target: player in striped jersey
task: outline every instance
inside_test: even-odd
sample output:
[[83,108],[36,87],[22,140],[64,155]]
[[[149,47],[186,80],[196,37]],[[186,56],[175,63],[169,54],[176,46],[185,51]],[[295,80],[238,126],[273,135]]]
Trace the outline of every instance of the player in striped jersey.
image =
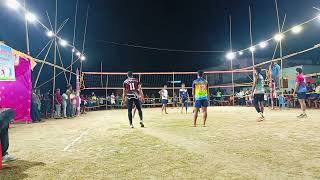
[[139,99],[139,97],[143,94],[142,91],[139,80],[133,77],[133,72],[129,71],[127,74],[128,78],[124,81],[123,86],[123,88],[122,105],[127,104],[128,114],[129,124],[130,122],[130,128],[134,128],[133,124],[132,123],[132,114],[133,104],[135,104],[135,105],[138,110],[140,118],[140,123],[141,127],[144,127],[143,120],[143,114],[141,108],[141,103]]

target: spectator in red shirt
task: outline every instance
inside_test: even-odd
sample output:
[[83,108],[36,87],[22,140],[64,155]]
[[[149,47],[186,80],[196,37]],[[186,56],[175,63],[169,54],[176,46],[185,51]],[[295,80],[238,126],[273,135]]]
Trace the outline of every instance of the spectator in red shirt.
[[60,89],[56,89],[54,98],[55,106],[55,118],[61,118],[61,111],[62,97],[60,91]]

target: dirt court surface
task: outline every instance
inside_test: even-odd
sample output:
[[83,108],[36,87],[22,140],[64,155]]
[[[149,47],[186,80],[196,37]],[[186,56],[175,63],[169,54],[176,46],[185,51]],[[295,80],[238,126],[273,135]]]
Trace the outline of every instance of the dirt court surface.
[[0,173],[0,179],[44,179],[48,180],[53,179],[231,179],[320,179],[320,110],[308,110],[309,118],[300,120],[295,117],[299,114],[298,109],[292,110],[266,110],[267,121],[257,124],[254,108],[226,107],[213,107],[209,109],[207,127],[201,127],[202,119],[197,123],[201,126],[196,128],[192,127],[192,114],[183,115],[176,109],[169,109],[169,115],[161,115],[159,109],[144,109],[145,122],[146,128],[139,128],[138,116],[134,119],[135,129],[128,129],[127,111],[121,110],[91,112],[79,118],[58,120],[49,120],[44,123],[25,125],[26,124],[14,125],[10,130],[10,136],[11,144],[9,152],[17,156],[18,160],[5,166]]

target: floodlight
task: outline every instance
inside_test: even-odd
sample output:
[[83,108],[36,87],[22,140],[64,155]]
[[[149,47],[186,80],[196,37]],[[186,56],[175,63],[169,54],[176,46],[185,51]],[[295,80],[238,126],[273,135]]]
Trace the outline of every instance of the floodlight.
[[284,37],[285,36],[281,33],[279,33],[275,35],[274,38],[277,42],[281,41]]
[[6,2],[8,7],[15,10],[19,9],[20,5],[20,3],[18,1],[14,0],[7,0]]
[[298,26],[295,26],[291,29],[292,33],[296,34],[300,33],[303,29],[304,28],[300,25],[296,25]]
[[83,62],[86,58],[83,54],[80,58]]
[[236,56],[234,52],[229,52],[226,54],[226,58],[229,60],[233,60],[235,57]]
[[54,36],[54,33],[51,31],[47,31],[47,33],[46,33],[48,37],[50,37]]
[[60,41],[60,45],[64,47],[68,44],[67,41],[66,41],[62,39]]
[[72,50],[73,54],[75,51],[75,49],[73,47]]
[[28,11],[25,15],[26,20],[32,23],[36,21],[37,19],[35,15],[29,12]]
[[82,53],[78,52],[75,54],[79,57],[82,55],[80,54]]
[[241,51],[240,50],[239,55],[243,55],[243,51]]
[[254,52],[256,50],[255,46],[252,46],[248,49],[252,52]]
[[264,48],[268,46],[268,42],[267,41],[263,41],[259,43],[259,47],[263,49]]

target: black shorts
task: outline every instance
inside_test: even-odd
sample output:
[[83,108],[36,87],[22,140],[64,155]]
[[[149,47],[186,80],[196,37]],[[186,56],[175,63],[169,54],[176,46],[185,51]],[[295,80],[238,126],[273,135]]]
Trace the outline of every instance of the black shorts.
[[254,100],[259,102],[263,102],[264,100],[264,94],[254,94]]
[[299,100],[304,100],[308,97],[307,96],[306,92],[298,92],[297,95]]

